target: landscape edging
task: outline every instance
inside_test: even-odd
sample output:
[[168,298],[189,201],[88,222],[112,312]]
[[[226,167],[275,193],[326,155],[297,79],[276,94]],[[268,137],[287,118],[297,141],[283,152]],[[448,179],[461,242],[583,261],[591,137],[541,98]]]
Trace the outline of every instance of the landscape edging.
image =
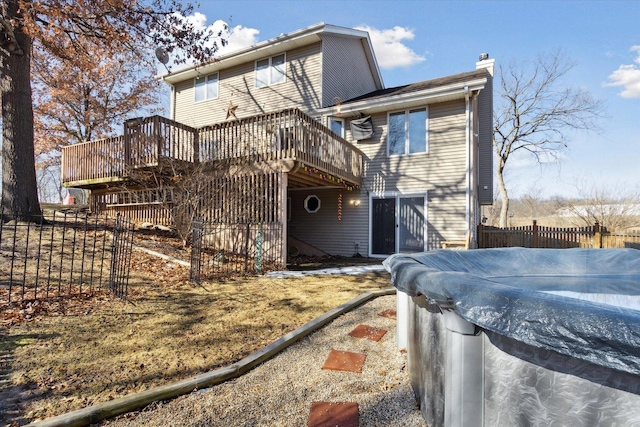
[[287,334],[272,343],[231,365],[193,377],[133,394],[39,421],[32,422],[29,426],[38,427],[65,427],[86,426],[99,421],[136,410],[156,401],[171,399],[204,388],[210,387],[240,376],[266,361],[291,345],[340,316],[373,299],[382,296],[396,294],[396,288],[390,288],[364,293],[330,311]]

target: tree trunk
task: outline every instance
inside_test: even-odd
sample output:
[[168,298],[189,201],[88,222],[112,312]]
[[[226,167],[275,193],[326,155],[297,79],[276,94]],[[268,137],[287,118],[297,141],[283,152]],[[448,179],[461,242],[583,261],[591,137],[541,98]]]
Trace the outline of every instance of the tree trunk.
[[501,208],[499,218],[499,226],[502,228],[506,228],[508,224],[509,198],[506,187],[504,181],[504,176],[503,172],[505,163],[503,159],[499,159],[500,164],[498,166],[497,171],[497,175],[498,185],[501,197]]
[[[3,219],[16,219],[28,221],[37,220],[41,212],[38,200],[34,154],[33,117],[31,84],[30,80],[31,38],[23,32],[21,27],[16,26],[14,30],[16,46],[11,49],[7,45],[0,47],[1,62],[0,67],[0,91],[2,103],[2,197]],[[18,18],[17,1],[11,0],[7,4],[7,19]]]

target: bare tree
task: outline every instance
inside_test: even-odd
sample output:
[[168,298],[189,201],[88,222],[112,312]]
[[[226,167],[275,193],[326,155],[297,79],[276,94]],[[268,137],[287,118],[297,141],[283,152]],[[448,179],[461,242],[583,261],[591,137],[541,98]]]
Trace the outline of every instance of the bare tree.
[[537,186],[531,186],[527,191],[527,192],[520,196],[520,201],[525,211],[526,215],[531,217],[532,219],[536,219],[540,209],[540,205],[542,204],[542,189]]
[[640,227],[640,186],[633,187],[620,183],[612,185],[600,184],[583,179],[575,185],[579,196],[577,199],[558,199],[556,202],[558,210],[563,211],[573,218],[572,222],[578,226],[587,226],[592,225],[596,222],[612,230],[621,231]]
[[72,2],[61,0],[6,0],[0,3],[0,92],[2,102],[2,172],[3,176],[2,199],[5,217],[26,220],[35,220],[40,213],[38,199],[34,157],[34,119],[32,101],[31,68],[34,49],[41,50],[62,61],[76,62],[86,60],[87,46],[94,45],[105,51],[136,51],[147,48],[162,48],[174,54],[174,62],[184,62],[186,55],[198,61],[208,60],[216,51],[217,45],[211,47],[207,44],[217,37],[208,30],[200,31],[184,17],[192,13],[194,7],[172,0],[150,0],[142,3],[120,0],[96,0],[89,2]]
[[509,196],[504,180],[504,172],[509,159],[515,152],[528,152],[541,162],[542,156],[556,157],[559,152],[566,147],[568,130],[597,130],[597,119],[602,116],[603,104],[599,101],[594,99],[589,92],[581,88],[564,87],[562,80],[576,65],[561,52],[539,55],[534,62],[512,62],[508,66],[499,68],[500,85],[500,96],[494,116],[494,134],[493,145],[498,158],[497,167],[497,180],[502,202],[500,216],[500,226],[506,228],[509,208]]

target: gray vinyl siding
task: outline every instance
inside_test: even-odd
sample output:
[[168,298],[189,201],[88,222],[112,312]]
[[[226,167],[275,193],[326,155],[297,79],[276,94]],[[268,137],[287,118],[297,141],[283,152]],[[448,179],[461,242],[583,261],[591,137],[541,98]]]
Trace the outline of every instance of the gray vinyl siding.
[[344,101],[380,89],[376,87],[371,68],[365,54],[362,39],[348,38],[325,34],[322,35],[323,43],[323,71],[322,80],[323,92],[322,103],[323,107],[334,105],[337,100]]
[[478,196],[480,204],[487,205],[493,204],[493,77],[487,72],[487,82],[484,89],[480,92],[478,103],[479,115],[478,119],[479,147],[479,152],[478,165],[479,169]]
[[[332,255],[353,256],[355,252],[355,242],[359,243],[358,251],[363,257],[368,255],[368,197],[365,192],[334,189],[310,189],[302,191],[290,191],[289,195],[291,202],[291,217],[288,223],[288,234],[322,250]],[[321,207],[319,211],[313,214],[307,212],[304,208],[304,199],[311,194],[316,195],[321,201]],[[341,192],[342,196],[342,218],[338,221],[338,196]],[[362,204],[356,207],[349,202],[358,198]]]
[[[466,118],[464,101],[454,101],[445,103],[429,105],[428,140],[428,153],[406,156],[388,157],[386,144],[387,128],[387,113],[373,114],[374,137],[369,140],[358,142],[357,146],[366,154],[365,166],[364,189],[375,195],[394,192],[404,194],[427,192],[428,249],[438,249],[442,240],[463,240],[466,236]],[[348,131],[347,138],[351,138]]]
[[[380,196],[387,194],[427,194],[427,249],[440,249],[443,240],[464,240],[466,236],[466,118],[464,100],[429,105],[429,153],[402,157],[388,157],[386,147],[387,113],[373,114],[374,135],[371,139],[359,142],[355,145],[365,153],[365,171],[362,190],[355,191],[315,189],[289,192],[291,200],[291,219],[289,223],[289,234],[330,254],[348,256],[353,256],[355,242],[359,242],[359,253],[364,256],[368,255],[369,237],[369,195]],[[304,199],[310,194],[316,194],[321,200],[321,208],[316,214],[310,214],[303,208]],[[338,195],[341,191],[343,196],[341,221],[338,221]],[[355,207],[349,202],[356,198],[360,200],[360,206]],[[346,120],[346,139],[352,140]]]
[[251,62],[219,71],[219,95],[217,99],[194,103],[194,80],[190,79],[175,85],[175,121],[196,127],[222,122],[226,120],[227,109],[231,101],[237,107],[235,111],[237,117],[239,118],[296,107],[308,111],[319,108],[321,103],[321,42],[286,52],[286,78],[285,82],[260,88],[255,88],[255,62]]

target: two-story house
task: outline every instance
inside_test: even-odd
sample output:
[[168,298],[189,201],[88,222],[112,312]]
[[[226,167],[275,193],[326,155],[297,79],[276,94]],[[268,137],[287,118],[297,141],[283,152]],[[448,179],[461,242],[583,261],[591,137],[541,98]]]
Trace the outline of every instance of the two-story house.
[[93,209],[125,212],[140,220],[160,222],[172,219],[159,206],[167,195],[148,183],[128,179],[129,171],[159,168],[166,158],[183,164],[180,174],[189,173],[188,165],[223,164],[201,179],[208,182],[198,192],[209,202],[200,204],[204,215],[209,221],[279,223],[282,232],[270,237],[270,244],[280,247],[280,261],[284,263],[288,254],[313,252],[340,255],[385,256],[393,253],[431,250],[450,245],[473,247],[481,204],[492,204],[492,81],[494,61],[483,54],[473,70],[393,88],[385,88],[367,32],[320,23],[218,58],[209,64],[191,67],[161,76],[171,89],[170,120],[157,117],[127,121],[124,136],[67,147],[63,153],[63,181],[67,187],[91,188]]

